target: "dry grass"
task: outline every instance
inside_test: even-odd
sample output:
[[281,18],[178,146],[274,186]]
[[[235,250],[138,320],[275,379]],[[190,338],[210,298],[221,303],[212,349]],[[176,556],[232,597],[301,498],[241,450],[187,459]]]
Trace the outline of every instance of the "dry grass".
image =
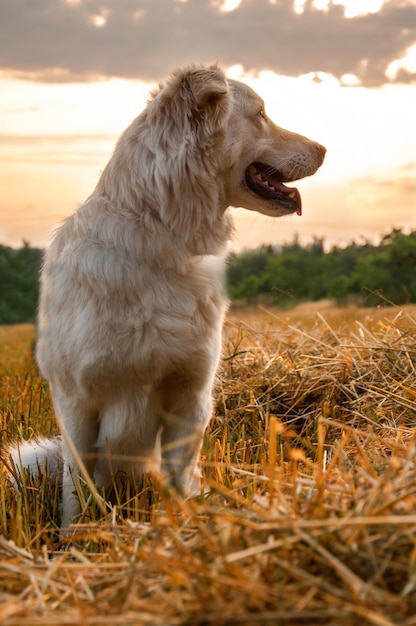
[[[0,485],[0,623],[6,626],[43,624],[127,625],[330,625],[416,626],[416,386],[416,308],[339,311],[324,303],[316,307],[301,307],[287,312],[232,312],[227,323],[223,366],[218,378],[216,415],[206,436],[204,472],[211,485],[211,494],[185,503],[147,479],[137,494],[127,484],[118,504],[103,518],[90,493],[84,494],[85,521],[63,548],[55,531],[59,514],[58,489],[48,477],[25,481],[22,491],[16,495],[2,474]],[[46,390],[29,361],[33,329],[18,327],[0,331],[0,403],[3,445],[18,435],[30,438],[36,432],[50,433],[54,429],[52,412]]]

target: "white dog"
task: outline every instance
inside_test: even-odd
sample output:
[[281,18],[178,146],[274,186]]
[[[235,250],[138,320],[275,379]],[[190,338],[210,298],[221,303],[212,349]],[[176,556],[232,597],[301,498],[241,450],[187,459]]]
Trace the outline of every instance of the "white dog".
[[190,66],[176,71],[153,95],[147,106],[122,135],[91,197],[61,226],[46,254],[42,275],[37,356],[42,375],[49,381],[55,409],[64,430],[62,440],[40,440],[14,448],[14,463],[35,468],[59,453],[63,460],[63,527],[67,526],[79,515],[79,504],[74,492],[73,476],[77,474],[79,457],[99,485],[109,485],[113,473],[120,469],[137,474],[156,466],[176,487],[190,494],[201,486],[197,463],[203,436],[212,412],[211,392],[221,349],[221,332],[226,303],[223,284],[223,260],[232,229],[228,206],[243,207],[274,217],[302,212],[299,191],[284,184],[313,174],[324,160],[325,149],[320,144],[278,127],[267,117],[262,99],[249,86],[227,79],[218,67]]

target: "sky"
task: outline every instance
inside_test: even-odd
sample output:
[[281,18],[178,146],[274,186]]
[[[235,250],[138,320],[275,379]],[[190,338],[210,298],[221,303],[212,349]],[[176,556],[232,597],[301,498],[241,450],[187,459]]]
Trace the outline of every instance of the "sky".
[[192,62],[219,63],[228,76],[248,83],[265,99],[267,113],[277,124],[321,142],[328,150],[325,162],[315,176],[295,183],[303,197],[303,215],[272,219],[241,209],[232,209],[236,224],[235,249],[287,242],[296,237],[305,242],[317,237],[325,240],[327,247],[368,239],[376,242],[395,227],[408,232],[416,227],[416,0],[196,0],[0,0],[0,244],[18,246],[24,240],[35,246],[45,246],[63,219],[75,211],[92,191],[120,133],[145,106],[151,90],[176,67]]

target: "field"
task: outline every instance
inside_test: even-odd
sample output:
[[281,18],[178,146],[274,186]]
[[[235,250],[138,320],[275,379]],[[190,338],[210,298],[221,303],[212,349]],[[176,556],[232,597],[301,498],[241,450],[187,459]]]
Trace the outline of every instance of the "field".
[[[416,307],[365,309],[337,309],[325,302],[286,310],[231,310],[225,329],[223,362],[217,378],[215,414],[206,437],[202,468],[212,491],[185,502],[148,476],[139,488],[126,484],[115,489],[112,506],[106,504],[108,494],[87,488],[80,494],[85,515],[72,537],[59,540],[59,490],[51,476],[24,477],[19,493],[13,490],[6,475],[7,455],[3,452],[3,470],[0,474],[0,622],[3,626],[32,625],[138,626],[329,625],[416,626]],[[33,326],[0,327],[0,406],[2,449],[12,440],[57,432],[46,384],[39,378],[31,356],[35,331]]]

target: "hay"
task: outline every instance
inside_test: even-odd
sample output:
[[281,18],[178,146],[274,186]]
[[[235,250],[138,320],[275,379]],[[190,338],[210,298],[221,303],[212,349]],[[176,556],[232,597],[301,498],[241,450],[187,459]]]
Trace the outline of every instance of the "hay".
[[[102,518],[91,494],[85,491],[85,521],[62,546],[57,534],[57,487],[48,477],[25,479],[21,494],[14,494],[3,474],[0,480],[0,621],[5,626],[47,624],[123,625],[297,625],[329,624],[333,625],[416,626],[416,383],[416,309],[338,312],[328,308],[312,315],[262,311],[231,314],[227,324],[223,363],[217,379],[216,413],[206,437],[203,468],[212,492],[186,503],[148,478],[137,492],[127,486],[108,515]],[[23,371],[15,378],[5,376],[1,390],[3,444],[19,431],[30,437],[37,422],[43,432],[51,432],[50,409],[37,376]]]

